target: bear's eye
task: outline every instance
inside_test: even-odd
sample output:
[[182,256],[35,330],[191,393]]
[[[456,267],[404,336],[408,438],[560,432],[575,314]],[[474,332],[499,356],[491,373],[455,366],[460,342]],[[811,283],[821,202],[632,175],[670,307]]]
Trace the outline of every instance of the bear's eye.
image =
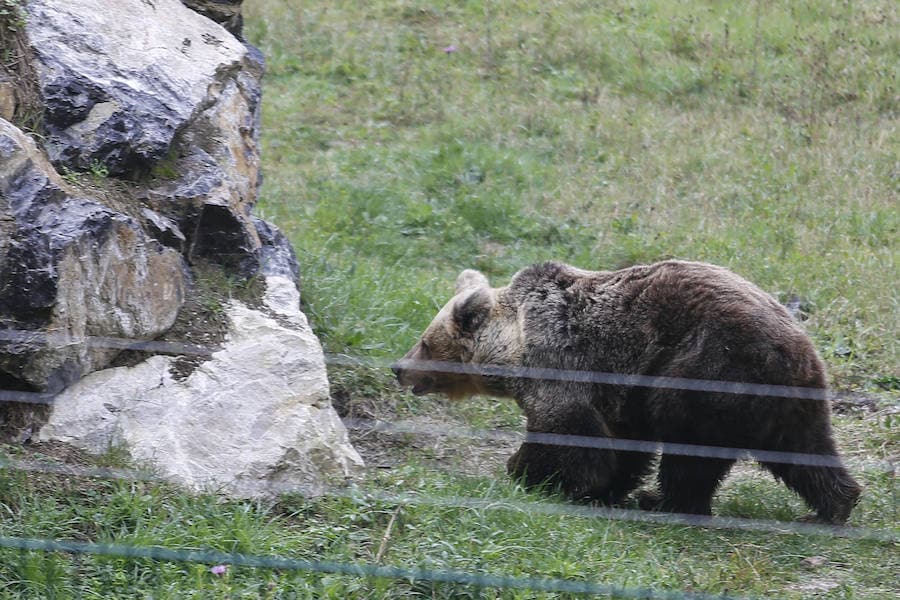
[[420,341],[420,347],[421,355],[422,353],[424,359],[426,359],[430,358],[431,354],[430,349],[428,345],[425,341]]

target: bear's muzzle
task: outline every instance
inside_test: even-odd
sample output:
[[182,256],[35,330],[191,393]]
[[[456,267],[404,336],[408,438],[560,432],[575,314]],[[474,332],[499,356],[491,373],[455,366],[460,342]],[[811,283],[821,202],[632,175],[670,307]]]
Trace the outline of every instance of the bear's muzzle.
[[417,396],[426,394],[434,390],[434,379],[427,374],[424,370],[416,367],[416,360],[405,358],[391,365],[391,369],[401,386],[410,387],[413,394]]

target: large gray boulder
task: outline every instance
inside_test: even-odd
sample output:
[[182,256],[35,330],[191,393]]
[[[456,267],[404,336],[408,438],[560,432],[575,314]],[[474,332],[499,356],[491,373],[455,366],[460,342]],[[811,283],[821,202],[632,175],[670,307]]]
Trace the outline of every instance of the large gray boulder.
[[198,491],[214,491],[233,497],[260,497],[287,491],[322,492],[330,480],[342,481],[364,464],[348,440],[346,429],[330,404],[329,390],[320,346],[299,309],[299,295],[290,278],[268,276],[262,308],[252,309],[234,300],[226,309],[232,325],[223,347],[184,380],[172,376],[173,357],[156,356],[133,367],[110,368],[88,376],[59,395],[48,423],[41,429],[37,440],[63,442],[100,454],[112,447],[122,447],[141,464],[150,465],[160,476]]
[[[221,26],[175,0],[33,0],[27,4],[27,30],[45,103],[46,147],[52,163],[59,169],[98,172],[141,182],[149,180],[138,196],[152,210],[174,219],[187,240],[188,258],[203,258],[252,275],[259,266],[261,243],[249,211],[258,196],[259,176],[258,126],[263,58],[256,49],[240,41]],[[219,8],[229,14],[239,13],[236,2],[226,2]],[[212,10],[212,4],[195,2],[196,7]]]
[[27,33],[37,60],[38,73],[45,101],[45,123],[51,160],[55,165],[85,170],[93,164],[103,164],[113,176],[144,171],[167,154],[177,132],[215,100],[224,78],[219,73],[239,71],[248,52],[245,46],[218,25],[183,6],[178,0],[33,0],[28,3]]

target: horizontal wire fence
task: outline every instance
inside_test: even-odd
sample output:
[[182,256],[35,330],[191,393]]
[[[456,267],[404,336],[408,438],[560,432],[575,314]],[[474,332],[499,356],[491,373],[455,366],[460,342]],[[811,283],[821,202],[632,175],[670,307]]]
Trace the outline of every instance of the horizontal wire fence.
[[72,555],[97,555],[109,557],[220,565],[281,570],[409,580],[439,583],[454,583],[478,587],[601,595],[617,598],[660,600],[754,600],[754,597],[681,591],[669,591],[650,588],[627,587],[574,580],[491,575],[459,571],[407,568],[370,564],[290,559],[268,556],[258,556],[201,550],[185,550],[117,544],[104,544],[56,540],[7,537],[0,537],[0,548],[64,553]]
[[[811,523],[669,513],[585,505],[516,501],[501,499],[442,496],[414,493],[388,493],[363,489],[356,486],[330,487],[315,487],[293,484],[283,484],[272,489],[282,494],[294,493],[312,498],[323,496],[343,498],[363,504],[373,500],[395,505],[418,505],[485,510],[504,510],[554,515],[661,524],[669,524],[785,534],[819,535],[895,543],[900,543],[900,533],[868,528]],[[63,475],[88,478],[159,482],[164,480],[149,470],[80,466],[21,459],[0,458],[0,469]],[[349,428],[389,433],[431,435],[455,435],[432,427],[421,428],[404,425],[396,427],[387,422],[358,419],[352,419],[348,424]],[[879,471],[896,472],[889,463],[877,463]],[[493,436],[481,438],[476,431],[469,439],[499,439]],[[507,432],[502,432],[505,439],[512,437]]]
[[[233,566],[461,584],[479,587],[593,594],[624,598],[669,599],[736,599],[749,597],[642,588],[632,588],[573,580],[502,576],[456,571],[391,567],[364,563],[345,563],[164,548],[0,536],[0,548],[124,558],[140,558],[172,562],[235,565]],[[309,496],[327,495],[362,503],[376,501],[399,506],[418,505],[481,510],[500,510],[645,523],[765,532],[778,534],[830,536],[900,544],[900,534],[887,530],[810,523],[665,513],[619,508],[499,499],[377,492],[352,486],[315,489],[297,485],[285,485],[278,491]],[[829,401],[855,399],[857,395],[812,388],[597,372],[450,363],[434,361],[387,361],[327,353],[324,360],[332,366],[384,369],[397,365],[410,369],[501,377],[529,378],[596,384],[777,397],[792,400]],[[841,466],[842,460],[835,456],[753,449],[530,432],[524,433],[354,418],[343,419],[349,429],[392,435],[443,436],[474,440],[539,443],[638,452],[675,454],[708,458],[752,459],[764,462],[826,467]],[[144,341],[107,337],[79,337],[40,332],[0,330],[0,344],[15,345],[19,351],[72,345],[173,355],[212,356],[217,349],[175,342]],[[50,462],[0,457],[0,469],[57,474],[77,477],[147,481],[160,481],[153,471],[80,466]],[[0,389],[0,402],[52,404],[56,394]],[[897,465],[889,461],[851,459],[843,461],[855,469],[896,474]]]
[[[389,493],[364,489],[354,485],[342,487],[331,486],[322,488],[293,484],[283,484],[272,488],[280,494],[298,494],[312,498],[325,496],[345,499],[364,504],[375,501],[393,505],[416,505],[483,510],[502,510],[540,514],[671,525],[681,525],[720,529],[731,529],[792,535],[796,534],[827,536],[895,543],[900,543],[900,533],[868,528],[811,523],[670,513],[598,506],[544,502],[513,501],[505,499],[479,498],[452,496],[437,496],[412,492],[404,493]],[[63,475],[88,478],[157,482],[164,482],[161,478],[150,471],[69,465],[29,460],[0,458],[0,469]]]

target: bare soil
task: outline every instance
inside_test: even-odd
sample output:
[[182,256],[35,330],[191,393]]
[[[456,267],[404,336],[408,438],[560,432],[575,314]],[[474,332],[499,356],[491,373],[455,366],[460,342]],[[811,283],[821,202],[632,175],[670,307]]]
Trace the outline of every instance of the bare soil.
[[363,458],[369,469],[393,469],[409,463],[413,458],[442,470],[466,476],[505,476],[506,459],[521,445],[522,431],[499,431],[500,435],[489,435],[483,430],[474,429],[453,412],[448,402],[437,398],[427,398],[414,414],[398,409],[398,404],[384,397],[359,397],[340,387],[335,387],[332,396],[333,405],[348,427],[350,441]]

